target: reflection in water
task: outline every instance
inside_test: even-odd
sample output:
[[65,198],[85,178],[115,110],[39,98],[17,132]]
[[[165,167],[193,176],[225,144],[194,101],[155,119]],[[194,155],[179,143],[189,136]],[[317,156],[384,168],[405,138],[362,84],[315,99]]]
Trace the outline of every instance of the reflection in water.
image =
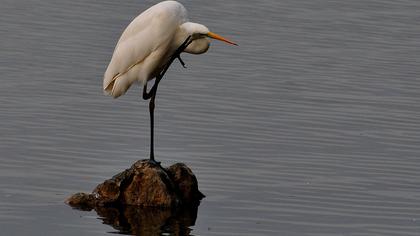
[[167,234],[176,236],[181,235],[190,235],[191,230],[189,227],[194,225],[197,217],[198,205],[194,206],[182,207],[178,209],[166,209],[144,208],[133,206],[109,207],[95,207],[95,210],[105,224],[111,225],[114,228],[121,234],[138,235],[158,235]]

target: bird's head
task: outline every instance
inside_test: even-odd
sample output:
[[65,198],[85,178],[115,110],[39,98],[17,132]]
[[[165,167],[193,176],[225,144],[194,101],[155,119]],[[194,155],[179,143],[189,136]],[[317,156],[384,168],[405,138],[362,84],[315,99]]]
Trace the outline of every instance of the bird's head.
[[192,41],[191,43],[184,51],[188,53],[197,54],[205,53],[208,49],[210,45],[210,38],[222,41],[232,45],[237,45],[237,44],[215,33],[209,31],[209,29],[205,26],[201,24],[189,22],[187,22],[183,24],[182,23],[181,28],[185,35],[191,36]]

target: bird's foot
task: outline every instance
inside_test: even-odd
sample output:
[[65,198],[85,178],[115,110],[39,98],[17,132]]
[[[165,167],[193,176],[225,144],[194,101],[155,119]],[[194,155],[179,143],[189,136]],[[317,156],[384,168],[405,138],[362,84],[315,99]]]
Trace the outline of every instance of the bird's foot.
[[161,162],[158,162],[153,159],[149,159],[149,162],[150,164],[160,166]]
[[178,55],[177,58],[181,64],[184,68],[188,68],[184,65],[186,65],[184,61],[181,59],[180,55]]

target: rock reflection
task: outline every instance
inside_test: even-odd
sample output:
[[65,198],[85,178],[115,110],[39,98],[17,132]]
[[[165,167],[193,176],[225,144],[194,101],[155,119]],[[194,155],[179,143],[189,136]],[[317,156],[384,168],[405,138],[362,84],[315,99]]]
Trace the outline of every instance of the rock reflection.
[[194,225],[197,217],[198,205],[194,206],[183,207],[175,210],[169,209],[144,208],[133,206],[111,207],[95,207],[95,210],[105,224],[111,225],[114,229],[119,230],[115,233],[131,235],[163,235],[161,234],[178,236],[185,235],[190,235],[191,230],[189,227]]

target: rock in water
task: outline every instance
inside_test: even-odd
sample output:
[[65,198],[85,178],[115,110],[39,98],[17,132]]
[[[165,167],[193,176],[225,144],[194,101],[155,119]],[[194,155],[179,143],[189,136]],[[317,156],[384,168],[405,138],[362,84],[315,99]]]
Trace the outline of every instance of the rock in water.
[[121,201],[125,204],[129,205],[150,206],[155,206],[170,207],[178,204],[179,199],[175,193],[175,187],[165,170],[160,167],[160,166],[147,161],[135,162],[131,169],[133,173],[129,182],[125,183],[124,191],[122,191]]
[[132,167],[118,174],[98,185],[91,194],[81,193],[77,193],[66,200],[66,203],[73,207],[84,209],[92,209],[96,206],[108,206],[129,205],[149,207],[160,207],[167,208],[176,207],[182,205],[192,205],[197,204],[204,196],[198,189],[198,185],[197,180],[191,169],[184,164],[180,163],[175,164],[166,169],[163,168],[159,165],[148,160],[140,160],[133,164]]
[[181,163],[176,163],[168,168],[166,170],[170,178],[174,183],[176,187],[175,189],[177,190],[182,202],[193,202],[197,199],[201,199],[205,197],[198,189],[198,183],[196,178],[192,171],[185,164]]

